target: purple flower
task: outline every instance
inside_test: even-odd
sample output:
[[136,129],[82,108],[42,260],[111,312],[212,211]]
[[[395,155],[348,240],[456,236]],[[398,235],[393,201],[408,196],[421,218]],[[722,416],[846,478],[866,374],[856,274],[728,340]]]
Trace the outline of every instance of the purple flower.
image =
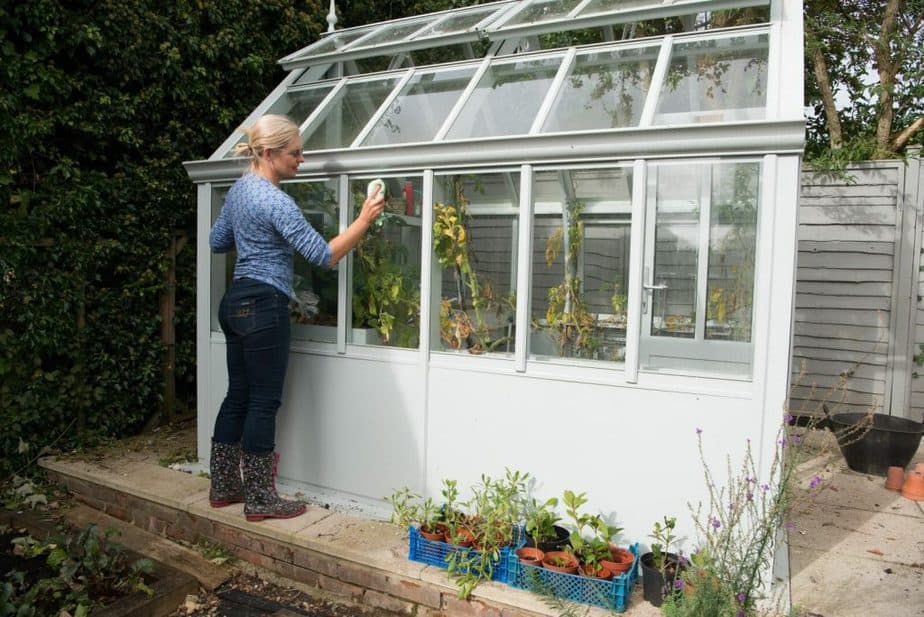
[[736,616],[737,617],[747,617],[745,611],[743,610],[739,610]]
[[814,490],[818,488],[822,481],[821,477],[817,475],[815,475],[811,480],[809,486],[810,490]]
[[682,579],[678,578],[674,580],[674,585],[673,585],[675,590],[682,590],[684,586],[684,582]]
[[702,432],[702,428],[698,427],[697,426],[696,431],[697,435],[700,435]]
[[765,483],[761,485],[761,490],[766,493],[767,492],[768,492],[770,488],[769,484]]
[[793,415],[789,413],[787,413],[785,417],[786,424],[791,425],[795,419]]
[[749,502],[753,501],[753,493],[749,491],[748,491],[746,495],[747,499]]
[[799,435],[792,435],[789,440],[791,444],[799,444],[801,441],[801,436]]
[[743,604],[746,598],[746,596],[744,592],[738,592],[740,593],[736,594],[736,598],[738,602]]
[[718,529],[721,527],[721,523],[717,517],[710,517],[710,522],[712,526],[714,529]]

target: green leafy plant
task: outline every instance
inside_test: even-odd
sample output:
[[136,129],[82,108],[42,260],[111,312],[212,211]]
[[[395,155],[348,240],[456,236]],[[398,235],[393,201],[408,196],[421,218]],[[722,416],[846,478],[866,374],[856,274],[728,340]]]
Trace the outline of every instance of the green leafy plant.
[[598,572],[601,567],[600,562],[611,558],[610,540],[622,531],[622,528],[608,525],[600,514],[592,515],[580,510],[587,502],[586,493],[577,494],[569,490],[565,490],[563,498],[566,514],[570,519],[575,528],[571,533],[569,538],[570,550],[583,566],[589,566],[592,572]]
[[447,555],[447,571],[457,586],[459,599],[467,599],[479,583],[492,578],[495,566],[500,559],[502,549],[513,544],[518,524],[522,517],[529,474],[506,469],[504,478],[495,480],[483,474],[479,485],[473,487],[473,498],[467,503],[472,513],[467,523],[475,537],[475,550],[458,550]]
[[49,574],[36,580],[24,571],[13,571],[0,591],[0,611],[5,615],[58,614],[64,611],[77,615],[86,615],[94,608],[105,604],[119,596],[139,590],[150,597],[155,593],[145,582],[145,576],[154,571],[151,560],[143,559],[130,562],[123,548],[110,538],[118,532],[108,528],[101,535],[94,524],[77,534],[64,530],[42,541],[29,535],[19,536],[12,541],[16,554],[25,559],[43,559]]
[[667,554],[670,552],[671,546],[676,539],[674,531],[676,524],[676,517],[663,516],[663,521],[655,521],[652,532],[649,536],[653,541],[651,545],[652,559],[653,565],[667,580],[667,575],[666,568],[668,564]]
[[403,487],[384,499],[392,505],[393,510],[390,521],[405,529],[413,525],[426,532],[434,532],[440,519],[440,510],[433,502],[432,498],[428,497],[424,499],[419,495],[413,492],[407,487]]
[[537,548],[540,543],[554,540],[557,538],[555,526],[561,520],[555,511],[559,501],[556,497],[552,497],[541,503],[533,497],[525,503],[525,532],[533,541]]

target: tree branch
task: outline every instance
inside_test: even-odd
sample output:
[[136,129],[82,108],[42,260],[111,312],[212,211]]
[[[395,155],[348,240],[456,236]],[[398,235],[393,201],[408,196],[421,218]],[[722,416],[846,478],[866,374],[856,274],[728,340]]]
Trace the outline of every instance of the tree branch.
[[915,133],[920,130],[924,129],[924,116],[919,116],[919,117],[891,140],[890,148],[893,152],[902,150],[907,144]]

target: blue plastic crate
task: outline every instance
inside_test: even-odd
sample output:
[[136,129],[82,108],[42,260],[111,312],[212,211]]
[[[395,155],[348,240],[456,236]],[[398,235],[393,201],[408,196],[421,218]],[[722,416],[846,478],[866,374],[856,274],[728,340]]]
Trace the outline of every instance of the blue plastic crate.
[[[448,565],[446,560],[448,555],[453,552],[480,553],[476,549],[460,547],[445,542],[426,539],[421,536],[417,528],[412,526],[409,530],[409,553],[408,557],[410,560],[446,569]],[[510,563],[509,556],[515,556],[512,552],[525,543],[525,534],[518,528],[515,534],[513,547],[505,547],[501,549],[499,558],[493,561],[491,580],[507,583],[509,578],[508,568]]]
[[639,546],[637,542],[628,548],[636,558],[629,571],[610,580],[603,580],[572,574],[561,573],[536,566],[522,564],[512,550],[508,556],[508,583],[512,586],[540,593],[550,593],[557,597],[575,602],[594,605],[618,612],[625,612],[633,588],[638,579],[639,563]]

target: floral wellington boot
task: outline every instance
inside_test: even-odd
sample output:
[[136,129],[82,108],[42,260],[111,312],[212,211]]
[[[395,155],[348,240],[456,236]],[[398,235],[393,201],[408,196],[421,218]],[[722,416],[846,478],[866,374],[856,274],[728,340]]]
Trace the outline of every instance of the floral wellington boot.
[[210,460],[210,469],[211,483],[209,497],[211,507],[219,508],[245,501],[241,475],[241,448],[239,443],[229,444],[212,441]]
[[277,470],[278,455],[272,452],[264,455],[251,454],[244,452],[243,457],[244,489],[245,497],[244,513],[247,521],[255,522],[270,518],[284,519],[298,516],[306,512],[306,505],[302,502],[283,499],[279,497],[275,485],[275,478]]

